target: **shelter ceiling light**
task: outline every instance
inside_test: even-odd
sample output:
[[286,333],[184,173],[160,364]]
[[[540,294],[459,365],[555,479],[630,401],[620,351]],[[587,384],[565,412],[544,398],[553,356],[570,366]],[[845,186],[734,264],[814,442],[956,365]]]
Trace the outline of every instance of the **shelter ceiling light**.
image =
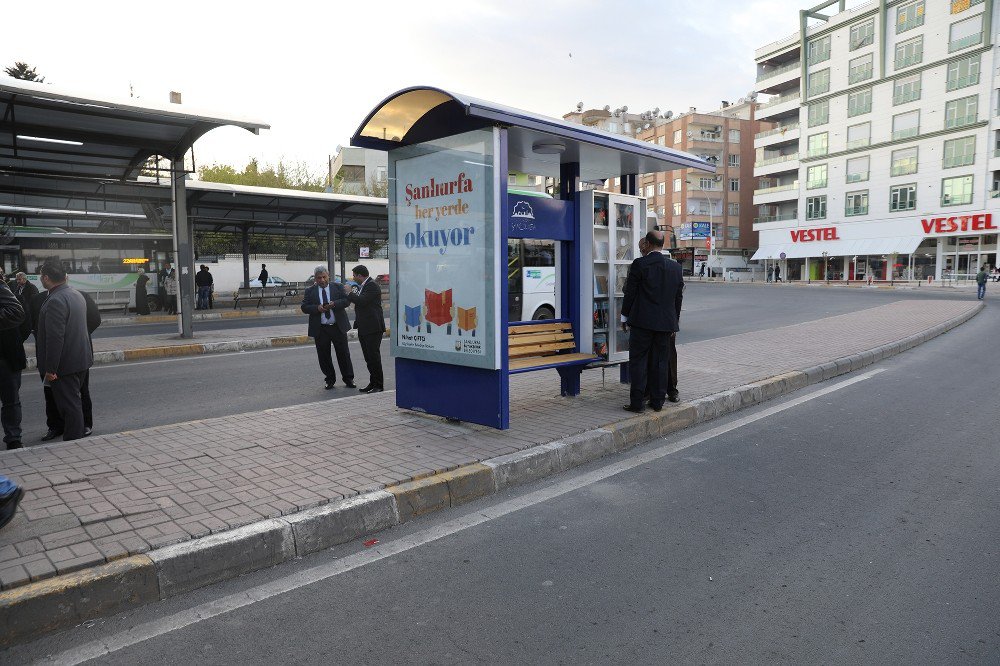
[[566,150],[566,146],[561,142],[553,140],[542,140],[534,143],[532,147],[532,151],[537,154],[561,154]]
[[17,140],[60,144],[64,145],[83,146],[82,142],[49,138],[23,135],[18,135]]

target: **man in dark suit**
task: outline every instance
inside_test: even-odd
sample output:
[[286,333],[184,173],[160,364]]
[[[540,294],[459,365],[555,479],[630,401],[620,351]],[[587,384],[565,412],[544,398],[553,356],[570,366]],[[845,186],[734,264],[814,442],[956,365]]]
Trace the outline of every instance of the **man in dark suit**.
[[[669,382],[668,337],[680,329],[678,325],[683,295],[683,280],[680,266],[659,253],[663,246],[663,232],[650,231],[639,241],[639,249],[642,256],[633,261],[627,277],[621,314],[623,331],[629,331],[630,403],[623,408],[639,414],[643,411],[643,397],[649,384],[650,406],[658,412],[662,408]],[[655,357],[654,372],[649,371],[649,354]]]
[[[25,318],[25,312],[16,297],[8,287],[6,283],[0,279],[0,329],[18,328],[23,322]],[[8,524],[13,518],[25,491],[13,481],[4,475],[0,474],[0,528]],[[20,372],[18,372],[18,379],[20,379]]]
[[300,310],[309,315],[308,335],[314,339],[319,363],[326,380],[326,389],[332,389],[336,381],[336,372],[332,361],[331,344],[336,353],[337,361],[346,387],[357,388],[353,382],[354,372],[349,349],[347,334],[351,327],[346,311],[349,304],[342,286],[330,284],[330,276],[326,267],[320,266],[314,270],[314,285],[306,289]]
[[359,390],[364,393],[376,393],[384,390],[384,382],[380,351],[380,345],[386,329],[382,306],[381,289],[375,280],[371,279],[368,269],[363,265],[358,265],[353,270],[354,280],[360,285],[347,294],[348,300],[355,305],[356,316],[354,326],[357,330],[362,350],[370,375],[369,385]]
[[[40,441],[50,441],[62,435],[64,431],[64,422],[55,401],[51,386],[43,386],[45,405],[47,432]],[[93,423],[93,408],[89,385],[89,369],[85,374],[81,388],[81,399],[84,421],[84,437],[92,435]],[[93,349],[92,334],[103,322],[96,302],[85,292],[80,292],[86,302],[86,316],[88,336],[91,341],[91,349]],[[35,335],[36,345],[38,340],[37,324],[40,311],[48,296],[48,291],[44,291],[37,294],[31,302],[28,312],[32,331]]]
[[261,283],[262,288],[268,286],[267,282],[269,275],[268,271],[266,269],[266,264],[262,264],[261,270],[258,276],[258,279]]
[[61,266],[46,264],[40,271],[41,284],[50,292],[41,308],[38,319],[36,356],[39,374],[51,388],[58,411],[64,422],[63,440],[68,441],[78,439],[85,435],[81,388],[87,373],[93,362],[93,352],[86,321],[87,305],[81,293],[66,284],[66,274]]
[[[0,331],[0,403],[0,420],[4,433],[3,439],[8,450],[22,448],[21,435],[21,421],[22,413],[19,395],[22,371],[26,366],[26,357],[23,344],[31,331],[30,321],[26,315],[21,325],[15,328],[6,328]],[[22,289],[20,295],[16,290],[22,285],[20,278],[24,273],[17,273],[18,280],[15,284],[15,295],[27,314],[21,297],[31,292]],[[37,288],[24,280],[37,294]]]
[[39,293],[38,288],[27,279],[27,275],[23,272],[17,272],[15,276],[16,281],[12,290],[17,297],[26,314],[30,311],[30,305],[34,297]]

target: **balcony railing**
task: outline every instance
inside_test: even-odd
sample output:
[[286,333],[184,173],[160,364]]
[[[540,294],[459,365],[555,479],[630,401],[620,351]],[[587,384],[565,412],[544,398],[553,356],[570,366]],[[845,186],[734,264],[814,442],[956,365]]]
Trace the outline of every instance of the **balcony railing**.
[[951,91],[978,84],[980,80],[980,74],[977,73],[966,76],[953,79],[948,79],[946,83],[946,90]]
[[827,93],[830,89],[830,85],[829,81],[826,81],[825,84],[818,84],[807,88],[807,96],[810,98],[821,95]]
[[690,137],[692,141],[696,141],[716,143],[723,143],[724,139],[720,136],[711,135],[705,134],[696,134]]
[[862,147],[870,145],[870,137],[864,137],[866,138],[857,139],[847,142],[846,146],[848,150]]
[[792,211],[792,212],[783,214],[768,216],[763,216],[754,218],[754,223],[762,223],[793,220],[798,219],[797,211]]
[[917,161],[893,165],[891,167],[891,176],[909,175],[917,172],[918,168]]
[[897,34],[911,30],[921,26],[924,24],[924,17],[922,13],[921,15],[913,18],[909,20],[905,20],[897,23],[896,32]]
[[800,123],[792,123],[790,124],[779,127],[763,132],[758,133],[753,136],[755,140],[786,133],[800,128]]
[[771,165],[796,160],[800,159],[798,152],[785,155],[783,155],[758,161],[754,163],[754,168],[759,168]]
[[949,157],[943,157],[943,168],[951,168],[972,165],[975,161],[975,155],[966,155],[956,155]]
[[914,101],[919,100],[921,95],[921,89],[917,89],[900,93],[893,96],[893,104],[897,105]]
[[846,176],[846,183],[852,183],[863,182],[868,180],[871,172],[860,172],[858,173],[848,173]]
[[796,100],[800,98],[800,93],[797,91],[792,93],[788,93],[772,99],[760,106],[759,111],[779,104]]
[[961,127],[973,124],[977,121],[977,113],[969,115],[946,119],[945,126],[946,129]]
[[855,84],[872,78],[873,74],[873,68],[871,64],[854,70],[849,73],[849,84]]
[[892,140],[898,140],[915,137],[919,134],[919,128],[915,127],[914,128],[910,128],[898,130],[892,133]]
[[807,56],[807,62],[810,66],[824,62],[829,60],[831,56],[831,50],[828,48],[825,50],[813,53]]
[[921,52],[914,53],[908,56],[897,57],[894,62],[895,69],[897,70],[917,64],[923,61],[922,60],[923,53]]
[[979,33],[955,40],[951,41],[949,44],[949,53],[951,53],[981,43],[983,38],[983,33],[979,31]]
[[996,157],[1000,157],[1000,148],[996,148],[993,153],[993,156]]
[[868,215],[868,206],[866,205],[864,206],[855,206],[853,207],[849,206],[845,208],[845,216],[849,216]]
[[776,68],[768,70],[758,73],[756,80],[759,82],[767,79],[772,78],[784,73],[795,70],[800,69],[801,65],[801,61],[795,61]]
[[754,190],[754,196],[762,195],[793,190],[797,190],[799,185],[798,181],[794,181],[793,183],[780,185],[771,187]]

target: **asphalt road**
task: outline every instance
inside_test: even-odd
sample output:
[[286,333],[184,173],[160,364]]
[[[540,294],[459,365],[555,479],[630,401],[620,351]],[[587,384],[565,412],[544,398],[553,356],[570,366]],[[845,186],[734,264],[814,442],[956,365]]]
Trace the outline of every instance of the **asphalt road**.
[[[935,663],[1000,663],[1000,502],[995,389],[1000,363],[988,344],[1000,322],[996,309],[989,308],[969,323],[907,353],[857,373],[526,487],[385,531],[374,549],[355,543],[44,639],[4,655],[6,663],[25,663],[49,655],[68,664],[115,646],[98,664],[231,663]],[[360,552],[364,563],[346,571],[343,563]],[[220,614],[217,607],[235,600],[244,605]],[[380,547],[401,551],[381,556]]]
[[[313,347],[292,348],[95,366],[91,374],[96,433],[110,433],[210,417],[237,414],[354,394],[342,386],[325,392]],[[739,287],[692,283],[687,289],[679,339],[680,344],[791,324],[880,305],[906,298],[942,298],[941,292],[790,288],[759,286]],[[21,394],[25,445],[37,444],[46,431],[40,383],[36,371],[23,374]],[[202,323],[246,330],[249,336],[254,325],[275,325],[284,317]],[[365,386],[369,377],[357,342],[350,344],[358,386]],[[394,386],[394,364],[388,354],[388,340],[381,345],[387,390]],[[123,327],[101,328],[96,332],[122,336]],[[975,294],[958,292],[951,297],[974,299]],[[306,319],[297,315],[288,320],[301,323],[305,333]],[[153,324],[128,327],[147,331]]]

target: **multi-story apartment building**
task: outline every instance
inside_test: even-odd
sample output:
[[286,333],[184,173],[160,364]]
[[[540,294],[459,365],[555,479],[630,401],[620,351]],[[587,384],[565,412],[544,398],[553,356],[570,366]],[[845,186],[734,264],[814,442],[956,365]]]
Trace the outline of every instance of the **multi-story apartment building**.
[[998,221],[991,216],[1000,209],[1000,126],[992,109],[996,99],[992,34],[995,9],[993,0],[880,0],[846,10],[844,0],[834,0],[800,12],[800,31],[757,50],[757,91],[772,96],[758,108],[757,118],[776,122],[775,128],[757,134],[755,174],[762,181],[753,196],[761,245],[753,258],[780,265],[784,277],[794,279],[923,279],[974,275],[982,264],[997,264]]
[[336,155],[328,159],[328,183],[332,190],[348,194],[369,195],[384,195],[384,191],[387,186],[388,161],[387,152],[348,146],[338,146]]
[[[753,195],[755,180],[753,173],[754,135],[770,123],[761,124],[754,117],[755,102],[742,100],[736,105],[724,102],[720,110],[700,113],[694,108],[677,116],[657,109],[639,114],[628,114],[627,107],[611,111],[609,107],[584,111],[581,107],[563,118],[706,157],[717,166],[716,174],[688,169],[639,176],[636,194],[646,197],[648,212],[655,214],[657,226],[668,232],[668,240],[676,259],[693,272],[703,264],[717,275],[728,269],[747,269],[749,255],[757,248],[756,234],[753,229]],[[717,253],[710,260],[706,242],[710,235],[715,239]],[[621,184],[617,178],[602,187],[609,191],[621,191]]]

